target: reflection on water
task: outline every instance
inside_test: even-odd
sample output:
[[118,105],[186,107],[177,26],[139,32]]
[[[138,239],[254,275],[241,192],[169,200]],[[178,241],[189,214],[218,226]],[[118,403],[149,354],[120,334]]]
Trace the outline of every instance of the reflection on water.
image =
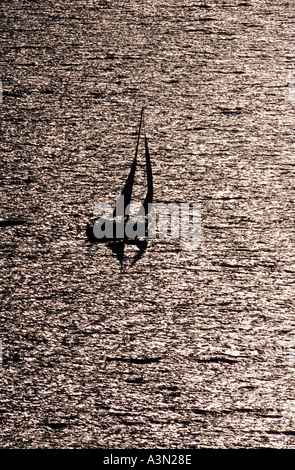
[[[198,1],[95,2],[83,0],[76,2],[3,2],[2,40],[3,48],[2,64],[3,102],[0,107],[2,132],[1,199],[2,347],[2,447],[107,447],[114,448],[253,447],[294,447],[294,365],[289,356],[294,342],[293,294],[294,278],[294,106],[289,100],[288,80],[293,71],[293,3]],[[140,109],[146,105],[145,125],[152,154],[155,202],[200,202],[202,206],[202,243],[197,251],[184,251],[178,239],[148,240],[147,246],[90,244],[85,237],[85,226],[96,204],[102,201],[113,204],[123,185],[132,162]]]

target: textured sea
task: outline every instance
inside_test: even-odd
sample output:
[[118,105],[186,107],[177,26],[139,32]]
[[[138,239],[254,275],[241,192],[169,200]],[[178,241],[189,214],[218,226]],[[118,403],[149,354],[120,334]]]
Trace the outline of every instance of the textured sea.
[[[105,0],[53,1],[1,0],[0,77],[3,89],[0,106],[1,140],[0,181],[1,324],[0,389],[1,448],[25,449],[94,448],[140,449],[249,448],[295,448],[295,359],[294,274],[295,146],[294,142],[295,98],[292,81],[295,77],[295,2],[263,0]],[[103,243],[90,243],[84,232],[97,203],[114,204],[126,181],[134,156],[141,107],[145,108],[145,131],[148,136],[154,183],[154,201],[158,203],[195,203],[201,206],[201,240],[197,249],[185,249],[181,237],[148,239],[144,250],[135,244],[127,244],[121,249]],[[135,198],[142,198],[144,185],[144,146],[141,140],[138,156],[139,167],[135,183]]]

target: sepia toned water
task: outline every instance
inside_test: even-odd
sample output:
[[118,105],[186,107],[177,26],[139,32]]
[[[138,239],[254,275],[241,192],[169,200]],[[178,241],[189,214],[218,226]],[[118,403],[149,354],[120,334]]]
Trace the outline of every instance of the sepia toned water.
[[[24,1],[1,1],[1,77],[4,103],[0,104],[1,132],[1,198],[0,202],[1,298],[1,337],[3,354],[0,411],[2,448],[242,448],[265,447],[295,448],[295,335],[294,300],[295,108],[288,83],[295,78],[295,4],[265,0],[184,0]],[[155,202],[200,203],[202,210],[202,240],[198,250],[184,250],[180,239],[149,240],[145,250],[127,244],[123,251],[86,241],[85,228],[95,205],[101,202],[113,203],[123,187],[133,159],[141,107],[145,106],[145,128],[148,136],[153,169]],[[20,225],[11,225],[7,220],[22,219]],[[135,193],[140,197],[143,188],[138,182]],[[138,157],[143,164],[143,143]]]

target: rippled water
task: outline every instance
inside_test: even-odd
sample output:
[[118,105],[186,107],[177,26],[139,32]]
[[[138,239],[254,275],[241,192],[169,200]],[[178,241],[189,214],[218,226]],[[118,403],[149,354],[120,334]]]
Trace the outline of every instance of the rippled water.
[[[1,1],[1,78],[3,85],[3,102],[0,106],[2,135],[0,220],[23,219],[23,225],[0,227],[2,295],[1,335],[4,359],[1,368],[1,447],[26,448],[99,447],[107,448],[295,447],[294,365],[295,361],[294,308],[294,131],[295,105],[290,102],[288,83],[294,76],[294,28],[295,8],[292,2],[199,0],[59,1]],[[85,225],[98,201],[113,203],[121,190],[133,159],[140,109],[144,105],[154,176],[156,202],[201,202],[202,211],[202,243],[197,251],[183,251],[180,240],[149,240],[145,252],[132,245],[125,246],[124,253],[104,245],[91,245],[85,238]]]

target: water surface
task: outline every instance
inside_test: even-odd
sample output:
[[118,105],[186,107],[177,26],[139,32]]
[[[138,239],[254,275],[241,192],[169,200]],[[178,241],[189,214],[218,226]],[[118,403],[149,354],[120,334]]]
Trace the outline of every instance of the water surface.
[[[293,135],[295,107],[290,101],[288,83],[294,72],[294,7],[292,2],[199,0],[101,1],[2,1],[1,76],[4,92],[1,106],[1,220],[22,219],[23,225],[1,227],[1,337],[3,345],[3,363],[1,367],[1,448],[101,448],[295,447],[294,360],[294,142]],[[145,128],[149,138],[157,202],[201,202],[202,211],[202,243],[197,251],[184,251],[180,239],[151,240],[142,254],[135,245],[126,246],[123,254],[104,245],[90,245],[85,238],[85,226],[96,204],[103,201],[113,204],[124,183],[133,158],[141,106],[145,106]],[[136,191],[141,195],[140,174]],[[139,152],[143,163],[143,144]]]

